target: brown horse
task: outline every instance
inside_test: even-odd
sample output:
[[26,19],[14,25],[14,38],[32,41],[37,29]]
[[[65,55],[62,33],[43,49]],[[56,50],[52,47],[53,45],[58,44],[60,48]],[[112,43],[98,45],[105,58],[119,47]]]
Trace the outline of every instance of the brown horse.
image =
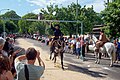
[[[50,54],[50,59],[52,58],[52,60],[54,60],[54,63],[56,63],[56,57],[59,56],[61,57],[61,61],[62,69],[64,69],[63,64],[63,56],[65,44],[64,40],[59,40],[61,39],[57,40],[54,40],[52,43],[50,50],[51,51]],[[52,54],[53,52],[54,54],[53,59],[52,56]]]

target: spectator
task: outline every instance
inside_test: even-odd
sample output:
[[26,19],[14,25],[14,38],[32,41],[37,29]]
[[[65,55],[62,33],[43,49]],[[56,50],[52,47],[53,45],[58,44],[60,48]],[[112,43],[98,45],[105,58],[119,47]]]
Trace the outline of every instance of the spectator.
[[10,38],[7,38],[3,48],[3,50],[7,52],[8,54],[9,50],[9,42]]
[[5,41],[1,36],[0,38],[0,52],[3,48],[5,43]]
[[10,65],[10,61],[9,61],[8,57],[0,55],[0,80],[13,80],[13,76],[10,70],[11,69]]
[[25,53],[24,49],[23,49],[19,47],[18,46],[17,50],[15,46],[13,51],[11,51],[10,57],[9,55],[11,67],[11,71],[14,77],[16,77],[16,72],[14,64],[14,61],[17,56],[22,55],[21,53]]
[[117,63],[120,59],[120,43],[118,39],[116,39],[116,44],[117,52],[116,50],[117,56],[117,61],[116,61]]
[[12,54],[14,51],[14,42],[13,38],[10,38],[9,43],[9,47],[8,56]]
[[3,50],[3,49],[5,42],[5,41],[1,36],[0,39],[0,50],[1,54],[0,55],[7,56],[9,55]]
[[71,54],[76,54],[76,41],[75,37],[73,37],[71,43],[72,48],[73,46],[72,50],[73,48],[73,53]]
[[[37,80],[41,78],[39,77],[41,77],[43,73],[45,68],[45,64],[44,63],[41,59],[40,57],[40,53],[38,50],[38,52],[33,48],[28,48],[25,55],[20,56],[15,59],[15,67],[17,74],[17,80]],[[34,64],[36,60],[37,57],[40,66],[38,66],[34,65]],[[24,60],[27,59],[27,64],[23,63],[22,61]]]
[[81,53],[82,56],[84,60],[85,54],[85,47],[84,40],[84,36],[82,37],[80,37],[80,41],[82,52],[81,50],[82,54]]
[[76,48],[77,58],[79,58],[80,54],[80,42],[78,37],[76,44]]

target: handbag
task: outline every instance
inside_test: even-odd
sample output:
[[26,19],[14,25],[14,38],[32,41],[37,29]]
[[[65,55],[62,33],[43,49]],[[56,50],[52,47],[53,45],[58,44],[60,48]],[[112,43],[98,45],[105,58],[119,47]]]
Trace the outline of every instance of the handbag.
[[24,65],[24,69],[25,75],[26,80],[29,80],[29,73],[27,65]]

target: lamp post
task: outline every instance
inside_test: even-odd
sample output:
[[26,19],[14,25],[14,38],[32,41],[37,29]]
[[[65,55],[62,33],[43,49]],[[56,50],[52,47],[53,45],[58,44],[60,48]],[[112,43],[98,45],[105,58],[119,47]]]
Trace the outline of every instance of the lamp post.
[[[3,33],[5,39],[5,25],[3,28]],[[8,10],[10,9],[1,9],[0,11],[0,15],[2,11]]]
[[[76,0],[76,20],[78,21],[78,0]],[[77,24],[76,29],[76,38],[78,36],[79,32],[78,33],[79,29],[78,31],[79,28]],[[77,23],[78,23],[79,22],[77,22]]]

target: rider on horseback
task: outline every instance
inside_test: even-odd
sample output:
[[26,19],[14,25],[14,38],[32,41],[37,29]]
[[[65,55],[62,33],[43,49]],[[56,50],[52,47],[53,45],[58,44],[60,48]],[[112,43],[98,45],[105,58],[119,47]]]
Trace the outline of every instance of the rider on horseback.
[[60,40],[64,41],[63,34],[60,29],[60,27],[57,23],[54,28],[52,24],[51,23],[51,28],[54,32],[54,36],[53,40],[51,44],[51,48],[55,49],[53,48],[55,48],[54,43],[55,41],[59,41]]
[[54,28],[51,23],[51,28],[54,32],[54,36],[55,36],[53,40],[54,42],[54,40],[58,40],[59,38],[59,37],[63,36],[63,34],[60,29],[60,27],[57,23]]
[[107,42],[109,41],[104,32],[104,31],[101,30],[100,33],[99,39],[96,43],[96,47],[99,51],[100,47],[101,47]]

